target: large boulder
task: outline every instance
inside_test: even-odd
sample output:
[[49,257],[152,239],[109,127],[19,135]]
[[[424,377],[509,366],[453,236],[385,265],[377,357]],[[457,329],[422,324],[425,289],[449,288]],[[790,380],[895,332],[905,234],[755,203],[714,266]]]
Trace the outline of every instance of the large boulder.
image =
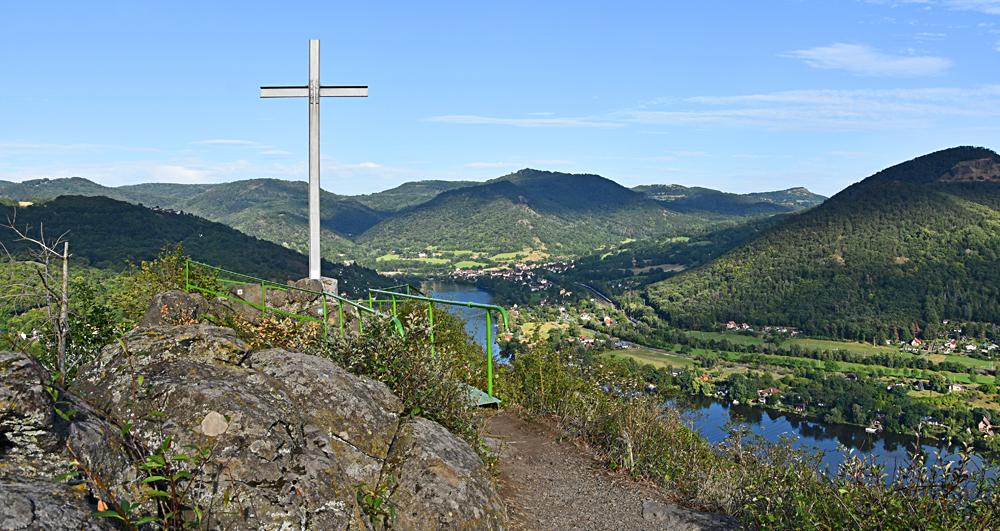
[[140,323],[144,327],[161,325],[188,324],[198,322],[209,316],[222,317],[233,312],[228,306],[210,301],[198,293],[188,293],[177,289],[159,293],[154,296]]
[[58,453],[61,440],[56,432],[56,415],[52,398],[46,389],[48,374],[36,361],[21,354],[0,351],[0,453],[9,470],[15,462],[35,465],[21,471],[22,474],[34,475],[42,469],[51,468],[45,464],[54,452]]
[[[169,436],[173,444],[167,454],[204,450],[209,457],[193,478],[190,493],[213,527],[273,529],[295,528],[338,529],[363,525],[365,505],[357,502],[359,493],[378,491],[391,477],[398,484],[386,501],[397,510],[397,528],[437,528],[444,526],[471,529],[499,528],[505,523],[505,512],[483,463],[469,445],[434,422],[404,415],[401,402],[384,384],[349,373],[327,359],[276,349],[253,351],[229,329],[206,325],[151,326],[129,333],[120,344],[106,347],[95,361],[81,369],[72,390],[118,426],[130,426],[130,446],[148,452]],[[128,493],[141,480],[135,467],[120,462],[121,448],[93,438],[70,437],[70,445],[85,465],[100,471],[111,490]]]
[[[56,480],[59,475],[76,470],[65,451],[66,440],[85,440],[97,444],[113,438],[119,432],[100,418],[85,404],[52,386],[51,377],[34,359],[18,353],[0,352],[0,530],[37,529],[111,529],[111,523],[94,517],[96,503],[86,495],[86,489]],[[110,442],[104,458],[117,469],[128,466],[131,461],[119,451],[121,446]]]

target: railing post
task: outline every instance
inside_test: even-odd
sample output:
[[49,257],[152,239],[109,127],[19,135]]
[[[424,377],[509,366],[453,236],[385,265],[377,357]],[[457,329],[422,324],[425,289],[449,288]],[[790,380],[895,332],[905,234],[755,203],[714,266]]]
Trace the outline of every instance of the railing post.
[[190,291],[189,272],[190,259],[185,259],[184,272],[185,291]]
[[322,293],[322,312],[324,332],[324,340],[328,342],[329,334],[329,325],[327,315],[327,298],[325,290]]
[[261,316],[264,317],[266,312],[266,295],[265,297],[266,290],[264,282],[260,282],[261,294]]
[[392,304],[392,312],[394,317],[397,317],[397,307],[395,294],[391,296]]
[[492,399],[493,395],[493,360],[492,327],[490,310],[486,309],[486,339],[487,359],[488,363],[487,370],[487,393]]
[[429,327],[430,346],[432,354],[436,354],[435,344],[434,329],[434,322],[433,303],[429,301],[428,305]]
[[343,302],[338,299],[339,326],[340,332],[341,337],[343,338],[345,334],[344,327],[344,321]]

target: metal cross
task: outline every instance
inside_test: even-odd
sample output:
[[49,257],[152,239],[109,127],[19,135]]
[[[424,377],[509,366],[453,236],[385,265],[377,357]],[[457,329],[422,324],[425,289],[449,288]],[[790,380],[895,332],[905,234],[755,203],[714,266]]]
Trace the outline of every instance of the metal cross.
[[309,40],[309,69],[308,86],[260,86],[260,98],[301,97],[308,97],[309,119],[309,279],[320,279],[321,275],[320,266],[321,262],[320,249],[320,209],[319,205],[320,191],[320,97],[368,97],[368,86],[321,86],[320,78],[319,40]]

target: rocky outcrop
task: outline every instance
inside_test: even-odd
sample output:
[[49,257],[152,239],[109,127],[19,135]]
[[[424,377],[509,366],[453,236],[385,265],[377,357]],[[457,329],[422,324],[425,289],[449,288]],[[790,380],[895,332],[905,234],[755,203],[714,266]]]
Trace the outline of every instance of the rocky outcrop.
[[213,304],[200,295],[177,290],[173,290],[155,294],[140,323],[141,327],[162,325],[195,323],[212,314],[224,314],[232,311],[221,304]]
[[[58,475],[75,470],[64,450],[67,440],[74,438],[78,440],[100,441],[116,433],[86,406],[71,396],[62,395],[51,388],[49,375],[35,360],[18,353],[0,352],[0,530],[39,529],[111,529],[110,523],[102,521],[93,516],[96,507],[95,500],[86,495],[86,489],[55,480]],[[127,460],[109,450],[107,459],[116,459],[119,465],[129,465]]]
[[[398,516],[394,526],[406,529],[436,529],[443,526],[472,529],[501,528],[505,520],[505,510],[478,455],[466,443],[432,421],[404,416],[401,402],[384,384],[351,374],[327,359],[276,349],[253,351],[229,329],[201,324],[141,328],[126,336],[121,345],[107,346],[93,363],[82,368],[71,391],[119,425],[131,425],[131,445],[147,453],[169,436],[173,444],[167,453],[203,451],[209,456],[192,481],[190,495],[213,527],[276,529],[288,528],[327,529],[357,528],[363,523],[366,506],[357,502],[359,492],[381,492]],[[96,439],[69,436],[69,444],[84,463],[117,492],[131,492],[139,479],[137,469],[121,463],[122,448]]]
[[75,492],[50,480],[11,477],[0,479],[0,530],[34,530],[38,529],[55,530],[87,530],[114,529],[109,522],[102,521],[93,516],[93,509],[84,502],[80,492]]
[[951,182],[993,182],[1000,183],[1000,159],[993,157],[964,161],[960,162],[940,177],[940,181]]

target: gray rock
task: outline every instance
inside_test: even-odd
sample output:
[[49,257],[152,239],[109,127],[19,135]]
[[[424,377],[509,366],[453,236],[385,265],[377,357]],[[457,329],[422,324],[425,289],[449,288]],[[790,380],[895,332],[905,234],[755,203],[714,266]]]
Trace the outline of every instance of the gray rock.
[[[21,354],[0,352],[0,530],[21,529],[111,529],[110,523],[96,520],[90,516],[95,509],[79,492],[53,480],[55,476],[74,469],[63,450],[68,438],[76,437],[102,441],[106,432],[115,433],[76,398],[63,392],[57,394],[58,405],[46,389],[51,377],[35,360]],[[66,420],[55,414],[54,407],[59,407],[71,420]],[[118,456],[117,466],[127,465],[129,461]]]
[[206,298],[199,294],[174,290],[160,293],[153,297],[149,307],[140,322],[140,326],[171,325],[197,322],[207,314],[218,314],[222,311],[228,311],[224,306],[211,304]]
[[[72,390],[119,425],[130,420],[135,446],[154,449],[169,434],[175,448],[194,446],[212,449],[205,471],[197,476],[191,492],[214,527],[280,529],[291,526],[318,529],[358,528],[362,512],[356,501],[358,492],[372,488],[391,470],[398,470],[403,481],[392,501],[398,508],[401,528],[427,528],[423,521],[465,528],[499,527],[506,515],[480,459],[466,443],[432,421],[404,419],[400,400],[384,384],[353,375],[326,359],[276,349],[252,351],[229,329],[205,325],[140,328],[125,337],[126,351],[116,344],[105,348],[94,362],[82,368]],[[69,442],[84,462],[97,470],[116,491],[126,492],[136,484],[134,468],[121,461],[122,446],[100,441],[98,425],[83,431],[83,425]]]
[[474,529],[502,529],[506,521],[506,511],[503,503],[489,480],[489,475],[482,461],[469,445],[454,436],[439,424],[423,418],[413,418],[405,424],[390,459],[393,464],[390,472],[398,482],[392,501],[398,506],[396,525],[404,529],[434,529],[451,528]]
[[739,528],[730,519],[722,515],[711,513],[703,513],[672,504],[667,504],[653,500],[645,500],[642,504],[642,518],[650,523],[651,528],[681,531],[694,530],[725,530]]
[[86,502],[81,494],[66,487],[47,480],[14,477],[10,478],[0,479],[0,531],[17,530],[95,530],[114,529],[110,522],[102,521],[92,515],[95,510]]
[[0,352],[0,453],[7,454],[8,459],[15,454],[25,458],[35,458],[59,450],[60,440],[55,431],[56,414],[53,409],[52,399],[45,389],[49,379],[47,372],[34,360],[24,355],[7,352]]

